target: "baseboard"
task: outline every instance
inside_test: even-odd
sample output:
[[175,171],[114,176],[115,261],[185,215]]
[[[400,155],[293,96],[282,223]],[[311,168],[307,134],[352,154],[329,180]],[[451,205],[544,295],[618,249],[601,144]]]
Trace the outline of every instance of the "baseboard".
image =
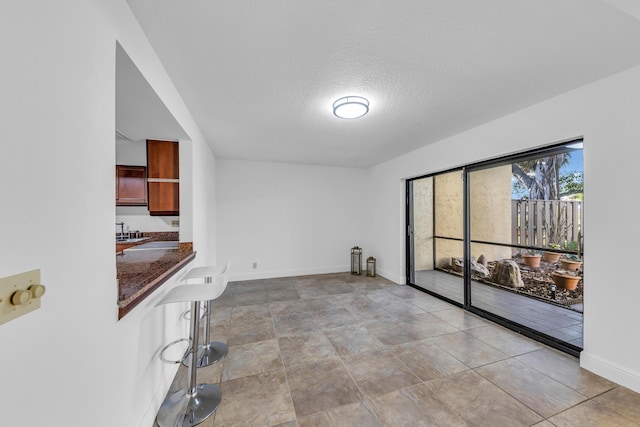
[[339,266],[335,266],[316,268],[285,270],[279,270],[256,272],[249,272],[228,275],[231,282],[235,281],[254,280],[276,278],[283,277],[302,276],[320,274],[322,274],[349,272],[351,268],[347,265],[343,265]]
[[634,391],[635,392],[640,393],[640,373],[629,369],[613,362],[604,359],[598,356],[583,351],[580,356],[580,363],[581,367],[588,370],[609,380]]

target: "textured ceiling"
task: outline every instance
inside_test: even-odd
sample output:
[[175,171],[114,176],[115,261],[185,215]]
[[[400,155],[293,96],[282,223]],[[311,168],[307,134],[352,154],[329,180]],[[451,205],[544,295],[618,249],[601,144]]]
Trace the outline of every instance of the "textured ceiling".
[[[410,0],[402,1],[342,0],[306,1],[278,0],[128,0],[130,6],[217,157],[228,158],[363,167],[376,164],[640,63],[640,21],[601,0]],[[347,95],[362,95],[370,100],[370,113],[361,119],[343,120],[332,115],[332,101]]]

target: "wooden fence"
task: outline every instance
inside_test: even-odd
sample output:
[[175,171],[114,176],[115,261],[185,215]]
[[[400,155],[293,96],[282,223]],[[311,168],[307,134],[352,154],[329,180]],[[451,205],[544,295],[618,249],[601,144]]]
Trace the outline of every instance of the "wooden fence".
[[583,219],[583,201],[543,200],[512,200],[512,243],[523,246],[542,248],[554,243],[564,246],[573,242],[578,243],[579,232],[583,233],[582,229]]

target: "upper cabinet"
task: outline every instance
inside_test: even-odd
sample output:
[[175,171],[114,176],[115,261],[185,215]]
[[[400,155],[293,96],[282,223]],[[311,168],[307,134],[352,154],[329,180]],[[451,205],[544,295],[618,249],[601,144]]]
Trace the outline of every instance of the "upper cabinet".
[[147,196],[146,167],[142,166],[134,166],[116,165],[116,206],[142,206],[147,205]]
[[175,216],[179,215],[179,157],[178,142],[170,141],[147,140],[147,170],[148,192],[148,209],[150,215]]

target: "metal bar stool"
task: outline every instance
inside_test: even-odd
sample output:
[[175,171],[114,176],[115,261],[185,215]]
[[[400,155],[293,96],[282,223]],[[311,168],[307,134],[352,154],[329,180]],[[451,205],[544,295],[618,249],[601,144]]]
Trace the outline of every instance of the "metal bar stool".
[[[211,329],[210,325],[213,308],[212,300],[207,300],[205,306],[205,314],[204,337],[198,349],[197,367],[203,367],[208,366],[221,360],[228,354],[228,347],[225,343],[211,340]],[[218,280],[222,281],[225,288],[228,281],[227,274],[231,262],[227,262],[224,266],[205,266],[192,268],[182,279],[183,283],[208,284]],[[186,366],[190,366],[192,360],[187,358],[182,362]]]
[[[170,290],[155,306],[173,303],[180,303],[187,302],[191,303],[192,316],[190,322],[191,345],[181,360],[174,363],[178,363],[187,358],[191,358],[187,387],[168,395],[162,404],[157,415],[157,422],[160,427],[192,427],[202,422],[215,412],[222,399],[222,395],[218,386],[214,384],[197,384],[197,354],[199,335],[200,301],[209,301],[218,298],[226,287],[226,280],[218,280],[213,283],[189,285],[180,285]],[[163,348],[160,357],[164,360],[163,354],[171,346],[183,340],[179,340],[171,343]]]

